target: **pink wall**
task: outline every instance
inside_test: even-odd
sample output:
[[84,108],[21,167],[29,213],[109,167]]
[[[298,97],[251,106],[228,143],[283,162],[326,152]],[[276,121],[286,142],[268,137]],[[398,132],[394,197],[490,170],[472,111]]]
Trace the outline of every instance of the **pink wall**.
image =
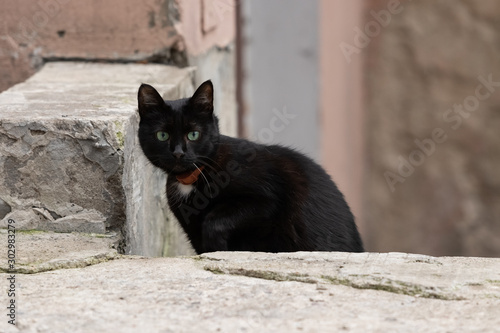
[[146,59],[153,54],[164,54],[170,50],[187,51],[187,55],[199,55],[216,45],[223,47],[235,39],[235,0],[105,0],[70,1],[66,0],[27,0],[20,2],[5,0],[0,0],[0,72],[0,91],[25,80],[36,71],[43,62],[48,58],[129,61]]
[[186,46],[190,54],[195,56],[207,51],[215,45],[223,48],[235,39],[235,32],[236,0],[178,0],[182,20],[178,22],[175,26],[179,34],[183,36]]
[[365,229],[363,211],[363,175],[365,163],[364,159],[363,86],[363,57],[352,57],[350,64],[340,49],[340,44],[344,42],[352,44],[354,33],[353,29],[357,26],[362,26],[362,20],[363,0],[320,0],[320,66],[321,146],[322,163],[344,194],[355,216],[359,229],[363,235]]

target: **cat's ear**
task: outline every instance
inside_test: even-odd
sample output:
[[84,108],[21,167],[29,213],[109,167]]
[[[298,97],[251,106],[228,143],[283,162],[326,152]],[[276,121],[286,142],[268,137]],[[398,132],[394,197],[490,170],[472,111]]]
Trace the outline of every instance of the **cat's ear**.
[[138,107],[139,113],[141,117],[154,111],[158,111],[165,107],[165,103],[161,96],[156,90],[156,89],[151,86],[147,84],[142,84],[139,89],[138,94]]
[[200,85],[190,100],[190,102],[197,110],[211,114],[212,114],[213,110],[213,86],[211,81],[208,80]]

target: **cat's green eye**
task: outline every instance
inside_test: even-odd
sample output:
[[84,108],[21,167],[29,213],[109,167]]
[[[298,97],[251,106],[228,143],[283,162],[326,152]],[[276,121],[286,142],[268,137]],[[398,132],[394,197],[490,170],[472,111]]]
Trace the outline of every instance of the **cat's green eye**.
[[166,132],[162,131],[158,131],[157,133],[156,131],[156,136],[159,141],[167,141],[169,138],[169,134]]
[[198,131],[192,131],[188,133],[187,137],[190,141],[194,141],[198,140],[200,136],[200,132]]

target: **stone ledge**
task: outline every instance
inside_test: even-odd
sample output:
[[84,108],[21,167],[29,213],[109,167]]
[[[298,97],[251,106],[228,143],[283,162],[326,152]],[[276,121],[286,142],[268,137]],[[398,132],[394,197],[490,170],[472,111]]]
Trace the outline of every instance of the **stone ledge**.
[[140,83],[151,83],[164,93],[164,97],[172,99],[188,96],[193,92],[193,69],[160,65],[76,63],[75,62],[47,63],[42,70],[26,81],[0,94],[0,172],[3,176],[0,180],[0,227],[6,227],[9,219],[14,220],[18,229],[34,229],[63,232],[103,233],[109,230],[120,230],[126,235],[126,242],[121,251],[152,256],[187,253],[188,248],[180,238],[181,234],[176,225],[169,217],[164,196],[165,175],[154,171],[140,151],[136,137],[138,119],[136,113],[137,104],[136,97]]
[[[14,329],[1,320],[0,331],[11,332],[25,331],[78,332],[115,332],[118,326],[125,332],[145,331],[150,332],[338,332],[490,332],[500,327],[500,259],[447,257],[441,258],[399,253],[380,254],[376,253],[234,253],[207,253],[196,257],[174,258],[149,258],[127,257],[82,268],[59,270],[15,277],[22,283],[16,303],[19,307],[18,326]],[[416,285],[443,297],[429,297],[427,293],[399,292],[387,287],[386,281],[400,281],[404,285]],[[3,281],[7,274],[0,274]]]
[[[72,268],[83,267],[118,258],[120,257],[116,250],[119,240],[118,234],[113,234],[58,233],[33,230],[22,231],[18,230],[15,235],[16,257],[15,269],[9,269],[7,260],[0,261],[0,272],[13,274],[17,273],[30,274],[59,269],[64,268]],[[7,231],[0,228],[0,237],[5,244],[7,244]]]
[[343,285],[359,289],[371,289],[425,298],[447,300],[462,300],[480,298],[500,298],[500,259],[486,258],[440,257],[400,253],[351,253],[343,254],[298,252],[289,254],[245,253],[218,252],[200,255],[203,261],[210,260],[209,264],[204,264],[204,269],[217,273],[260,278],[279,281],[296,281],[309,283],[332,284]]

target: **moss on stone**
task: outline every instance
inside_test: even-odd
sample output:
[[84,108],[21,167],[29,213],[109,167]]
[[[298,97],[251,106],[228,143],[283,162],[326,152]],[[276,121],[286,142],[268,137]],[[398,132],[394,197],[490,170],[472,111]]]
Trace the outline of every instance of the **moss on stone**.
[[117,133],[116,131],[116,135],[118,140],[119,148],[122,149],[124,148],[124,136],[122,132],[121,131],[118,131]]
[[78,259],[65,259],[56,261],[40,262],[34,262],[26,264],[17,264],[15,269],[11,270],[4,267],[0,267],[0,272],[7,273],[32,274],[61,269],[80,268],[105,262],[116,259],[122,258],[124,257],[113,251],[97,255],[86,258]]
[[34,229],[25,230],[17,229],[16,232],[17,233],[28,235],[32,235],[37,234],[46,233],[47,231],[38,230]]
[[433,287],[426,287],[406,282],[380,278],[374,279],[374,282],[359,282],[346,278],[333,277],[324,275],[320,276],[325,280],[333,284],[338,284],[359,289],[368,289],[377,290],[400,294],[417,297],[444,300],[463,300],[464,298],[453,295],[445,294],[441,294],[435,291]]
[[500,284],[500,280],[486,280],[487,283],[494,284]]
[[113,122],[117,130],[115,133],[118,141],[119,148],[122,149],[124,148],[124,144],[125,140],[124,135],[122,131],[123,127],[123,125],[120,121],[116,120]]
[[288,281],[300,282],[313,284],[319,282],[308,275],[296,273],[284,274],[279,273],[270,271],[256,270],[249,270],[241,268],[237,269],[221,269],[220,267],[210,266],[205,266],[204,269],[212,272],[218,274],[226,274],[239,276],[243,276],[268,280],[279,281],[279,282]]
[[224,274],[225,272],[220,269],[221,268],[210,266],[205,266],[204,269],[215,274]]

